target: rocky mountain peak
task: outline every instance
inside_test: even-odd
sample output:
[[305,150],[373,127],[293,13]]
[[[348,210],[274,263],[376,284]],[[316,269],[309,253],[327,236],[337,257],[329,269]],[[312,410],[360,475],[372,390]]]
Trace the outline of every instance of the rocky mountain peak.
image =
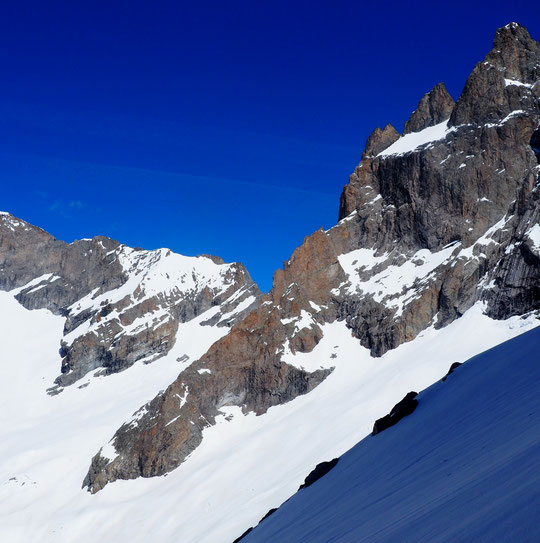
[[467,124],[497,123],[515,112],[540,113],[540,44],[531,38],[527,30],[517,23],[511,23],[497,30],[492,50],[488,53],[483,61],[478,63],[469,77],[449,121],[449,126],[456,126]]
[[446,89],[445,85],[441,82],[436,85],[430,92],[423,96],[418,105],[416,110],[412,113],[405,125],[403,134],[408,134],[412,132],[418,132],[428,127],[441,123],[449,118],[455,105],[454,101]]
[[506,70],[506,76],[512,79],[528,83],[534,83],[540,76],[540,66],[536,63],[540,54],[540,45],[530,35],[526,28],[517,23],[513,22],[497,30],[494,39],[493,48],[487,56],[486,60],[501,68]]
[[60,343],[61,373],[50,393],[59,392],[62,387],[73,384],[94,370],[106,374],[122,371],[138,361],[152,362],[168,353],[177,341],[179,325],[200,316],[202,326],[217,326],[227,329],[257,306],[261,292],[240,263],[225,264],[221,258],[208,256],[186,257],[165,249],[150,251],[131,248],[103,236],[66,243],[56,239],[45,231],[7,213],[0,214],[0,290],[10,291],[22,305],[29,309],[45,308],[65,318],[64,333]]
[[379,126],[371,133],[367,140],[365,149],[362,155],[362,159],[372,156],[375,156],[396,141],[400,136],[396,129],[389,123],[381,130]]
[[[539,46],[521,26],[512,25],[499,31],[497,40],[507,49],[495,49],[473,71],[448,121],[405,134],[376,156],[364,157],[353,173],[341,196],[338,229],[348,229],[350,239],[356,239],[359,255],[369,260],[366,266],[351,259],[350,281],[360,274],[359,290],[366,292],[375,275],[377,285],[385,282],[384,262],[395,262],[385,269],[400,269],[402,261],[427,249],[432,256],[451,252],[453,264],[443,272],[440,266],[437,274],[441,282],[431,294],[437,296],[429,301],[429,287],[421,296],[416,289],[417,301],[427,296],[422,304],[413,303],[405,311],[391,312],[380,288],[373,288],[373,299],[383,303],[367,310],[366,298],[358,309],[347,308],[348,321],[364,345],[371,348],[374,354],[380,354],[415,335],[414,329],[429,313],[439,327],[460,315],[478,298],[490,300],[489,313],[500,318],[513,314],[520,307],[537,308],[539,303],[533,279],[538,273],[535,258],[528,256],[532,245],[530,229],[537,216],[540,111],[536,93],[539,83],[533,81],[540,58],[537,54]],[[498,288],[484,289],[477,285],[482,273],[504,273],[508,274],[499,279]],[[523,81],[509,80],[505,62],[510,68],[520,66]],[[498,244],[507,248],[503,258],[498,250],[488,255]],[[349,258],[338,257],[346,269]],[[521,276],[517,282],[510,278],[514,272]]]

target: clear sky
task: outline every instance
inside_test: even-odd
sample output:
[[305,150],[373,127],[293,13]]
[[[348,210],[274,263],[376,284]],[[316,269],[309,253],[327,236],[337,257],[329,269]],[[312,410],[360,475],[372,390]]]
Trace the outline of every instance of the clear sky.
[[540,4],[534,1],[448,2],[288,2],[139,1],[120,2],[5,2],[0,10],[0,139],[1,207],[67,241],[101,234],[148,249],[166,246],[185,255],[216,254],[228,261],[242,261],[263,290],[269,290],[273,273],[311,231],[336,224],[340,191],[360,158],[366,138],[375,127],[390,122],[400,130],[422,95],[442,80],[456,100],[470,71],[491,47],[495,29],[513,20],[526,26],[533,37],[540,40]]

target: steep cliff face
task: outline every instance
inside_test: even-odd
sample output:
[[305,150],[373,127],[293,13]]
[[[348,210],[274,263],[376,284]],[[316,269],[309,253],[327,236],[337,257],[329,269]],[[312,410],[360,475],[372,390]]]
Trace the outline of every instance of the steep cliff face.
[[45,308],[66,318],[60,348],[62,359],[61,372],[50,392],[57,393],[63,387],[74,383],[93,370],[106,374],[121,371],[138,361],[150,362],[168,353],[177,339],[178,326],[212,309],[203,325],[228,327],[244,317],[257,305],[261,293],[241,264],[226,264],[214,257],[183,257],[165,249],[150,251],[129,248],[105,237],[97,237],[68,244],[56,239],[42,230],[4,212],[0,217],[0,289],[11,291],[20,303],[29,309]]
[[[365,293],[360,307],[345,294],[345,318],[363,343],[378,355],[412,338],[432,321],[438,326],[446,325],[479,300],[488,301],[487,312],[497,319],[538,309],[538,266],[534,224],[538,224],[538,152],[535,147],[540,118],[539,46],[520,25],[511,24],[497,31],[493,50],[474,69],[458,102],[446,121],[428,127],[441,118],[436,116],[421,132],[407,134],[372,158],[365,159],[356,169],[342,195],[339,228],[356,229],[354,238],[359,250],[357,265],[344,256],[340,260],[349,264],[352,288]],[[419,260],[410,285],[401,279],[392,292],[389,278],[399,279],[402,262]],[[450,114],[445,103],[428,97],[441,93],[438,86],[421,101],[440,104],[445,113]],[[362,265],[362,254],[371,260]],[[366,286],[373,292],[370,299]]]
[[183,373],[168,388],[120,428],[111,442],[115,451],[112,459],[100,451],[93,459],[84,484],[94,493],[118,478],[159,475],[179,465],[201,442],[203,428],[214,423],[217,414],[227,406],[239,406],[246,412],[264,413],[268,408],[310,391],[330,373],[331,365],[310,373],[294,365],[294,353],[311,351],[322,338],[324,324],[342,319],[365,347],[376,357],[410,340],[431,325],[439,328],[452,322],[479,301],[484,302],[486,314],[498,319],[540,310],[539,144],[540,140],[540,48],[523,27],[513,23],[497,31],[493,50],[476,66],[455,106],[441,83],[423,98],[400,136],[391,125],[374,132],[340,199],[339,223],[330,230],[312,233],[275,275],[272,291],[261,299],[261,305]]

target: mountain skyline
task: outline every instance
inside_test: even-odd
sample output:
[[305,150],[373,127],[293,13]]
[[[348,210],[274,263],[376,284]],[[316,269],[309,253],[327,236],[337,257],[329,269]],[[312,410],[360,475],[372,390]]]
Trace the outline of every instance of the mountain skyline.
[[[346,3],[307,9],[302,3],[274,4],[272,8],[245,4],[209,9],[166,3],[150,11],[138,4],[128,12],[119,3],[98,17],[77,6],[32,5],[6,13],[2,55],[7,83],[1,91],[0,160],[4,190],[2,208],[66,241],[102,235],[148,249],[166,247],[185,255],[216,254],[230,262],[241,261],[264,292],[269,290],[273,273],[311,231],[333,226],[337,213],[335,203],[373,128],[391,122],[399,131],[422,95],[442,80],[456,100],[473,65],[487,53],[493,30],[515,19],[539,36],[539,9],[530,3],[490,3],[488,9],[463,3],[444,15],[424,1],[407,7],[396,5],[382,11]],[[227,216],[227,229],[220,227]]]

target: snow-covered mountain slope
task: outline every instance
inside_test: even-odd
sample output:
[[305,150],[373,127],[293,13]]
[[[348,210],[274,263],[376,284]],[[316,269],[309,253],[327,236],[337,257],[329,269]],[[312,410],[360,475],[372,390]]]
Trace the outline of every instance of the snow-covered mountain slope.
[[109,374],[124,370],[137,361],[151,362],[168,353],[178,339],[178,326],[212,309],[203,322],[208,326],[229,327],[257,306],[260,292],[240,263],[226,264],[216,256],[185,257],[165,249],[149,251],[131,248],[102,236],[66,244],[40,229],[3,211],[0,215],[0,290],[9,290],[27,309],[46,308],[65,318],[61,348],[62,363],[52,393],[56,393],[93,372]]
[[540,330],[538,328],[479,355],[461,366],[443,382],[436,383],[418,396],[418,406],[414,413],[380,434],[368,437],[342,456],[334,469],[311,486],[300,491],[243,539],[247,543],[264,542],[299,543],[416,541],[443,542],[472,541],[536,542],[540,540],[540,380]]
[[[118,482],[93,495],[80,488],[89,456],[109,440],[120,423],[141,417],[136,409],[172,381],[182,366],[177,360],[180,351],[197,358],[214,338],[207,337],[208,329],[194,321],[185,324],[187,343],[178,340],[170,353],[151,364],[136,363],[125,372],[94,378],[85,388],[67,387],[60,395],[47,395],[48,383],[55,377],[59,362],[57,339],[63,327],[62,318],[44,310],[25,310],[9,293],[0,293],[2,324],[0,328],[1,359],[0,426],[0,541],[18,542],[33,540],[66,542],[79,541],[168,541],[229,543],[255,523],[271,508],[278,506],[294,492],[311,469],[321,461],[341,454],[370,432],[375,419],[385,414],[402,395],[412,388],[423,388],[444,375],[452,362],[466,358],[537,325],[535,318],[496,321],[484,316],[479,305],[443,330],[428,329],[414,341],[407,343],[377,359],[354,338],[343,322],[325,325],[324,337],[311,353],[295,355],[294,362],[312,368],[331,365],[336,367],[329,377],[311,393],[269,410],[264,416],[244,415],[239,408],[225,408],[216,425],[205,429],[203,442],[178,469],[163,477]],[[115,456],[113,447],[105,445],[103,455]],[[217,335],[224,333],[224,328],[211,327]]]
[[[192,361],[200,357],[214,342],[228,332],[228,328],[200,324],[215,313],[214,307],[188,322],[179,324],[177,340],[168,354],[149,365],[140,360],[124,372],[87,378],[80,387],[66,387],[61,394],[51,395],[46,392],[58,374],[61,361],[58,348],[64,325],[64,318],[45,309],[27,310],[15,300],[12,293],[0,292],[0,450],[0,500],[1,504],[0,541],[12,542],[56,540],[61,541],[93,541],[91,525],[85,524],[85,515],[99,516],[100,507],[97,499],[92,503],[81,488],[81,480],[87,468],[88,457],[111,437],[118,425],[135,417],[139,407],[162,390]],[[125,528],[118,524],[118,536],[109,540],[121,541],[120,535]],[[104,533],[102,541],[110,539]],[[101,519],[105,522],[110,511]]]

